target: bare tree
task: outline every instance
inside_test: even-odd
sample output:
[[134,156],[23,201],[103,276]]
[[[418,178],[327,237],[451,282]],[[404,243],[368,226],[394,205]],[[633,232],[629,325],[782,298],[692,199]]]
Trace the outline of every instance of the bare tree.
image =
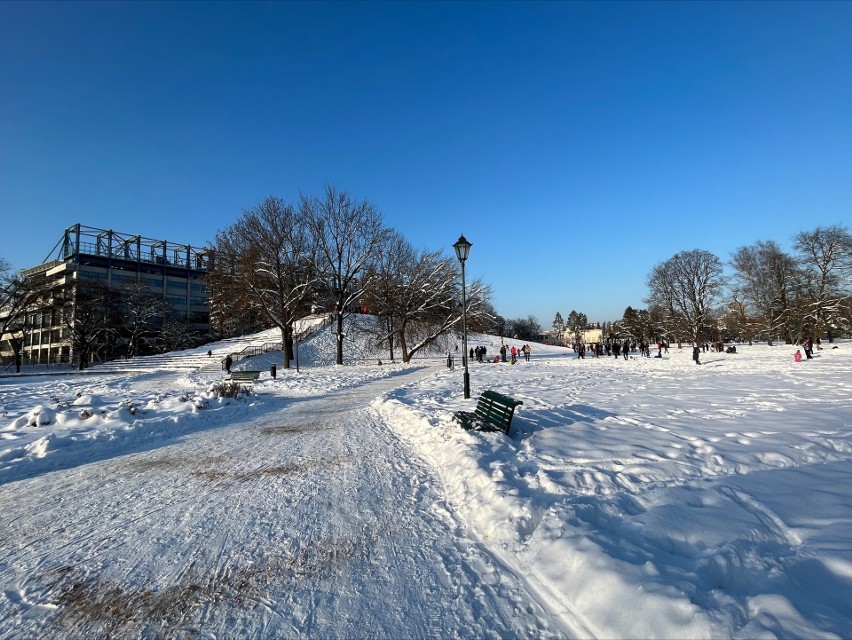
[[216,234],[214,267],[211,276],[211,284],[232,299],[253,306],[281,331],[283,348],[283,367],[289,368],[293,353],[293,325],[298,318],[305,314],[318,277],[316,269],[315,242],[310,232],[311,228],[296,209],[279,198],[269,197],[251,210],[245,211],[240,220],[230,227]]
[[30,299],[30,288],[21,276],[12,272],[10,265],[4,259],[0,258],[0,338],[6,334],[9,329],[15,325]]
[[510,332],[513,338],[530,341],[536,340],[541,333],[541,325],[535,316],[531,315],[525,318],[519,318],[511,320],[507,323],[511,326]]
[[191,322],[184,318],[175,317],[174,315],[170,314],[164,318],[158,337],[157,350],[162,353],[191,348],[200,344],[204,341],[197,331],[193,329]]
[[648,276],[649,304],[662,302],[673,317],[680,316],[684,320],[689,339],[695,342],[700,342],[706,333],[712,310],[712,305],[720,298],[724,282],[722,278],[722,263],[718,257],[705,250],[695,249],[676,254],[668,260],[656,265]]
[[[425,250],[417,251],[395,232],[390,235],[391,240],[378,263],[367,298],[379,302],[378,312],[385,318],[388,332],[385,337],[392,344],[398,345],[402,353],[403,362],[409,362],[414,355],[432,344],[462,321],[459,288],[459,269],[457,261],[447,258],[437,251]],[[489,291],[479,280],[468,285],[467,293],[468,317],[473,322],[482,321],[486,308]]]
[[[468,311],[467,326],[468,332],[475,332],[499,335],[498,327],[505,325],[505,321],[502,317],[498,315],[491,301],[491,287],[483,284],[481,280],[475,282],[482,292],[473,307],[468,303]],[[470,295],[470,288],[467,293]]]
[[748,306],[740,292],[735,288],[731,294],[731,298],[721,319],[720,329],[732,337],[747,340],[750,346],[761,329],[754,316],[749,314],[748,310]]
[[827,329],[837,328],[843,317],[842,311],[845,303],[852,295],[852,235],[842,226],[818,227],[812,232],[801,232],[794,237],[794,246],[798,253],[798,262],[804,276],[804,289],[807,299],[807,306],[805,310],[805,321],[812,332],[818,335],[824,335]]
[[323,278],[324,293],[335,314],[336,346],[336,364],[343,365],[344,318],[352,312],[354,306],[360,307],[361,300],[370,284],[367,269],[370,260],[376,256],[388,233],[380,213],[367,199],[356,203],[347,192],[340,192],[328,184],[322,198],[301,196],[301,214],[317,243],[317,267]]
[[20,273],[13,273],[8,263],[0,258],[0,340],[5,340],[12,351],[16,372],[20,372],[22,350],[28,336],[33,328],[32,323],[32,315],[48,292],[43,272],[27,277]]
[[56,294],[55,307],[61,314],[62,323],[71,342],[73,352],[79,360],[79,370],[84,369],[100,346],[107,342],[110,334],[119,326],[119,293],[102,283],[81,281],[74,290],[70,288]]
[[387,343],[390,362],[395,361],[395,322],[399,305],[400,290],[404,283],[410,266],[416,262],[415,251],[409,242],[396,230],[389,230],[386,242],[380,247],[375,259],[367,270],[367,280],[370,284],[364,296],[369,308],[382,318],[384,334],[380,340]]
[[153,331],[159,324],[160,328],[172,305],[160,296],[151,292],[148,286],[142,283],[134,283],[123,290],[122,305],[124,325],[128,338],[128,357],[139,355],[142,341],[145,334]]
[[211,249],[211,264],[204,279],[206,285],[210,291],[209,301],[211,332],[217,337],[232,337],[256,332],[269,327],[269,322],[258,307],[252,303],[245,286],[239,284],[238,271],[236,267],[238,260],[236,255],[225,253],[214,246]]
[[760,331],[765,334],[770,345],[775,337],[783,332],[788,340],[792,340],[798,273],[796,265],[792,257],[784,252],[775,241],[759,241],[753,245],[739,248],[732,254],[731,263],[734,270],[735,287],[733,293],[735,300],[739,300],[749,308],[751,316],[755,317],[760,324]]

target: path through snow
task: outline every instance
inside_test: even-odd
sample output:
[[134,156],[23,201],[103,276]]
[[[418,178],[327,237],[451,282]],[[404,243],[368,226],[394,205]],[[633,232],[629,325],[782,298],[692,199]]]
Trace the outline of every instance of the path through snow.
[[517,636],[555,637],[567,634],[528,591],[524,582],[493,557],[451,513],[440,483],[429,467],[412,456],[368,405],[372,398],[424,375],[410,369],[402,378],[394,377],[318,399],[294,401],[283,410],[257,415],[240,424],[194,433],[155,449],[58,471],[5,485],[8,529],[0,545],[0,569],[4,590],[0,636],[8,638],[65,637],[164,637],[241,638],[303,635],[329,637],[494,637]]

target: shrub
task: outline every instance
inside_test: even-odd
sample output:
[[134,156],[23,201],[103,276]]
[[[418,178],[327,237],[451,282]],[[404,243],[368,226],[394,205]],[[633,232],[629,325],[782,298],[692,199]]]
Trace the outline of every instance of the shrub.
[[224,382],[215,384],[210,388],[211,392],[215,393],[217,397],[238,398],[238,399],[251,394],[251,388],[234,381],[222,381]]

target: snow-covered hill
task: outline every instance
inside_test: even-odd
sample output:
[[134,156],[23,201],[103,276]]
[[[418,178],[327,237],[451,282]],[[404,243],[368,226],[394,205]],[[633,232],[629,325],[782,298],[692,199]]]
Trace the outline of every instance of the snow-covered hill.
[[[672,349],[666,358],[577,358],[570,350],[533,344],[531,362],[470,364],[472,399],[462,398],[462,369],[448,369],[439,350],[407,366],[389,363],[360,331],[347,331],[347,367],[332,366],[334,337],[326,328],[300,345],[300,367],[271,377],[268,366],[282,357],[272,351],[238,365],[264,372],[248,397],[222,399],[213,390],[224,374],[213,367],[180,372],[166,367],[127,373],[0,378],[0,505],[4,535],[0,540],[0,637],[379,637],[851,637],[852,628],[852,343],[829,344],[811,360],[795,364],[790,346],[739,346],[737,354],[706,353],[697,367],[689,351]],[[509,434],[466,432],[451,418],[453,409],[471,409],[484,389],[497,390],[522,400]],[[473,335],[469,343],[496,354],[501,338]]]

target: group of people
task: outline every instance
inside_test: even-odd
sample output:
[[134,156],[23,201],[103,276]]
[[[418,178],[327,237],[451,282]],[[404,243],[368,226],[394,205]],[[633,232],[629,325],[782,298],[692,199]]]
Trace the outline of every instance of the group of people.
[[478,347],[470,349],[470,356],[473,360],[474,357],[480,363],[484,362],[486,357],[487,351],[485,346],[478,346]]
[[[528,344],[525,344],[519,348],[512,346],[509,351],[511,355],[511,363],[515,364],[522,355],[528,363],[530,359],[531,349]],[[506,356],[507,350],[505,345],[501,345],[501,355],[504,362],[506,362]]]
[[[608,340],[602,343],[593,343],[588,345],[584,343],[578,343],[574,345],[574,349],[579,358],[585,359],[587,354],[595,358],[604,356],[608,357],[613,356],[617,358],[629,359],[631,352],[639,352],[640,355],[650,357],[650,344],[644,341],[637,342],[626,339],[622,341],[616,340]],[[658,357],[662,357],[661,355],[664,343],[659,343],[659,352]]]
[[[507,348],[506,344],[501,344],[499,351],[499,356],[495,356],[493,362],[509,362],[513,364],[517,363],[522,356],[527,362],[530,361],[531,348],[527,343],[520,347],[511,346]],[[471,359],[475,359],[481,363],[488,362],[487,351],[486,346],[482,345],[469,350],[469,355]]]
[[[807,359],[813,359],[814,338],[809,336],[802,339],[801,342],[801,346],[805,353]],[[801,362],[802,359],[801,350],[797,349],[794,358],[795,362]],[[821,341],[818,337],[816,340],[816,346],[818,350],[821,350]]]

